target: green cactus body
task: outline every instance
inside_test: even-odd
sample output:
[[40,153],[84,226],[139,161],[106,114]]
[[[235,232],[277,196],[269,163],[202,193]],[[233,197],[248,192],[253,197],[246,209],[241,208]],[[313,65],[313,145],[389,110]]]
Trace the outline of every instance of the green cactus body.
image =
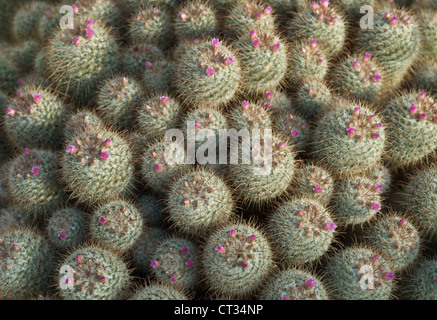
[[114,126],[120,129],[129,129],[133,125],[135,114],[141,103],[143,96],[143,90],[139,82],[134,79],[123,76],[119,76],[105,81],[98,94],[97,99],[98,110],[102,116],[102,117],[109,125]]
[[183,100],[190,104],[197,106],[202,105],[214,107],[223,105],[232,100],[239,89],[241,78],[241,72],[240,63],[233,52],[231,48],[221,43],[218,39],[214,38],[211,42],[205,41],[198,44],[194,44],[187,48],[185,53],[178,62],[177,69],[175,76],[175,84]]
[[[271,142],[271,161],[261,158],[265,151],[266,146],[263,140],[259,141],[243,139],[241,147],[244,150],[251,150],[252,157],[245,160],[246,156],[239,152],[237,165],[232,163],[229,169],[229,177],[236,193],[239,199],[247,204],[261,205],[272,201],[286,192],[293,179],[296,164],[294,148],[291,144],[286,142],[286,139],[273,134]],[[266,138],[265,134],[260,136]],[[243,162],[249,160],[249,163]]]
[[142,195],[135,203],[136,208],[138,209],[142,216],[149,226],[154,226],[158,227],[163,225],[164,215],[163,213],[164,207],[159,200],[155,197],[151,195]]
[[145,66],[143,71],[142,78],[144,87],[149,94],[163,93],[171,91],[173,79],[174,71],[174,67],[173,63],[167,60],[163,59],[152,63],[148,61],[145,62]]
[[20,7],[25,1],[21,0],[16,1],[2,0],[0,2],[0,40],[6,40],[8,41],[13,40],[13,35],[11,31],[13,19],[17,11]]
[[134,15],[130,19],[128,32],[131,40],[138,42],[146,42],[158,44],[160,47],[165,48],[170,44],[173,33],[171,25],[171,20],[166,12],[158,7],[151,7],[149,3],[147,7],[143,7],[136,11]]
[[320,84],[323,80],[328,72],[328,61],[324,49],[323,51],[317,39],[304,39],[303,41],[293,44],[289,50],[290,64],[290,70],[288,75],[288,79],[293,86],[299,86],[311,82]]
[[133,294],[130,300],[189,300],[189,299],[182,289],[178,289],[173,286],[170,286],[165,284],[153,283],[139,289]]
[[122,63],[124,72],[128,74],[138,75],[143,73],[145,64],[148,61],[154,63],[160,61],[164,59],[164,55],[162,51],[156,46],[152,44],[141,42],[136,42],[125,48],[123,48],[121,53],[122,57]]
[[392,214],[381,218],[372,224],[369,229],[365,233],[365,238],[372,248],[376,251],[380,251],[383,256],[389,261],[393,271],[399,271],[404,270],[410,266],[418,256],[419,253],[420,241],[419,233],[411,222],[397,214]]
[[242,222],[224,227],[213,233],[207,240],[204,247],[202,258],[203,278],[210,291],[218,295],[228,296],[234,298],[247,298],[255,291],[259,289],[269,276],[274,266],[272,249],[264,234],[258,229],[250,224]]
[[116,300],[124,298],[130,285],[130,275],[126,264],[118,255],[109,250],[93,245],[89,245],[77,248],[68,254],[68,255],[59,266],[57,278],[58,292],[63,300]]
[[28,40],[33,39],[37,37],[38,24],[40,19],[44,14],[44,13],[50,9],[50,5],[45,2],[39,1],[35,1],[27,4],[23,4],[18,10],[15,15],[13,19],[12,26],[11,30],[14,36],[15,40],[19,42],[23,40]]
[[354,226],[362,224],[372,219],[381,209],[381,197],[382,185],[371,179],[364,177],[357,176],[339,181],[336,184],[332,201],[338,224],[342,226]]
[[37,87],[30,85],[19,90],[16,97],[9,102],[4,117],[4,126],[7,137],[17,148],[32,147],[43,147],[47,148],[58,142],[60,138],[61,128],[66,115],[68,115],[69,109],[59,98],[48,89]]
[[375,115],[369,107],[361,104],[355,105],[351,102],[342,102],[338,102],[342,106],[326,113],[320,120],[315,130],[313,137],[313,150],[316,160],[321,163],[335,174],[341,176],[350,176],[370,169],[378,164],[382,157],[386,137],[385,130],[380,121],[380,117]]
[[59,12],[60,7],[53,6],[43,13],[39,19],[37,26],[37,34],[39,42],[45,44],[51,40],[54,33],[60,26],[60,20],[62,16]]
[[266,91],[264,97],[260,100],[260,104],[264,106],[264,107],[272,112],[272,118],[275,118],[275,113],[284,111],[285,112],[290,112],[290,113],[294,111],[292,102],[290,98],[283,92],[277,91]]
[[57,154],[51,151],[42,150],[36,149],[30,150],[26,148],[23,153],[15,157],[9,164],[7,176],[7,186],[11,197],[19,209],[24,211],[28,215],[34,218],[43,218],[53,211],[65,204],[66,196],[62,191],[62,187],[58,182],[58,174],[59,167]]
[[334,181],[330,173],[321,167],[311,164],[305,164],[300,166],[296,172],[295,178],[296,182],[293,186],[293,191],[296,196],[303,197],[313,199],[324,205],[327,205],[331,199],[334,189]]
[[200,279],[199,274],[198,249],[194,243],[188,240],[173,237],[165,240],[157,247],[153,256],[150,266],[154,275],[156,276],[157,280],[169,285],[178,286],[189,289],[193,289],[197,286]]
[[417,171],[409,180],[402,193],[401,204],[409,209],[409,213],[420,229],[428,237],[433,238],[437,238],[437,165],[434,164],[430,166]]
[[7,54],[0,52],[0,90],[8,90],[12,89],[17,86],[17,81],[20,77],[21,73]]
[[213,7],[203,1],[197,0],[191,0],[182,7],[179,11],[178,16],[175,20],[175,32],[178,39],[191,39],[214,36],[218,26],[218,21],[216,17],[216,13]]
[[282,270],[277,273],[263,289],[259,297],[262,300],[329,300],[327,291],[320,279],[306,271],[293,268],[293,269]]
[[437,135],[437,107],[435,97],[431,96],[426,96],[425,92],[414,91],[402,94],[391,101],[383,112],[387,123],[393,124],[386,128],[387,142],[386,154],[391,167],[404,167],[411,164],[417,163],[433,152],[437,147],[437,141],[435,138]]
[[79,111],[71,115],[68,120],[67,120],[63,130],[64,130],[63,136],[67,139],[71,137],[87,131],[94,130],[94,131],[104,127],[103,121],[94,113],[90,111],[84,110],[83,111]]
[[212,172],[202,169],[198,169],[186,173],[173,183],[169,192],[167,206],[169,214],[169,220],[176,229],[191,236],[202,236],[209,233],[213,229],[227,224],[233,216],[235,207],[230,188],[225,183],[222,179]]
[[275,20],[272,14],[272,7],[263,5],[260,1],[254,0],[249,0],[241,3],[237,2],[230,11],[225,21],[225,25],[227,26],[226,30],[228,34],[233,36],[237,35],[238,36],[248,34],[253,30],[261,30],[268,33],[275,31]]
[[427,90],[433,95],[437,95],[437,62],[432,64],[425,64],[419,67],[417,71],[412,80],[414,87],[418,90]]
[[116,196],[122,196],[130,192],[132,186],[134,175],[134,165],[132,161],[133,156],[129,146],[125,139],[118,134],[104,129],[96,130],[83,131],[76,134],[67,139],[66,148],[61,157],[61,173],[67,190],[71,192],[71,197],[82,203],[93,204],[106,202],[112,199]]
[[380,185],[381,191],[385,192],[389,191],[392,183],[392,176],[390,170],[382,164],[379,164],[371,171],[367,174],[370,179],[374,181],[378,185]]
[[131,248],[138,240],[142,233],[145,222],[141,214],[134,205],[122,200],[115,200],[107,203],[97,208],[92,215],[90,222],[90,233],[94,240],[108,248],[111,248],[116,251],[124,252]]
[[278,15],[283,20],[289,19],[292,13],[296,12],[297,11],[304,5],[306,0],[269,0],[264,2],[268,3],[272,7],[274,15]]
[[35,41],[30,40],[22,42],[17,45],[9,47],[5,52],[9,55],[10,58],[21,73],[25,74],[33,71],[34,67],[34,62],[37,54],[40,50],[40,44]]
[[421,37],[422,45],[420,55],[421,60],[426,61],[436,61],[437,59],[437,11],[421,11],[418,15],[420,21],[420,25]]
[[75,3],[76,6],[81,18],[85,18],[95,20],[99,20],[105,23],[108,27],[117,28],[121,28],[123,24],[122,18],[116,3],[114,0],[77,0]]
[[[161,7],[168,11],[172,11],[178,6],[179,2],[179,0],[147,0],[147,4],[150,6],[156,6]],[[133,12],[138,11],[139,8],[143,5],[145,1],[143,0],[126,0],[128,1],[123,1],[123,5],[124,5]]]
[[164,229],[160,228],[153,227],[145,230],[136,243],[132,249],[132,257],[135,268],[141,272],[144,272],[149,270],[151,260],[152,260],[156,250],[163,240],[169,237],[167,233]]
[[267,32],[261,29],[256,31],[252,30],[248,33],[244,33],[239,39],[236,46],[243,70],[242,77],[244,78],[242,89],[254,94],[259,94],[271,89],[275,89],[281,86],[284,81],[288,66],[287,55],[287,47],[283,40],[274,32]]
[[344,12],[347,18],[351,20],[356,21],[361,20],[359,19],[363,17],[363,14],[367,12],[368,11],[362,12],[360,11],[361,7],[365,6],[369,6],[374,7],[375,5],[375,0],[340,0],[335,2],[335,6]]
[[329,0],[322,0],[315,2],[307,2],[303,8],[294,16],[290,22],[288,29],[288,33],[290,37],[299,41],[305,41],[311,39],[316,39],[327,55],[334,57],[338,55],[342,52],[346,38],[346,22],[343,16],[337,10],[334,6],[329,3]]
[[306,150],[307,146],[310,141],[310,128],[307,123],[303,118],[298,115],[284,111],[276,114],[274,124],[274,129],[280,134],[288,138],[289,141],[297,152],[303,152]]
[[4,234],[9,230],[17,227],[18,226],[30,226],[33,221],[26,215],[24,211],[20,210],[17,206],[11,206],[4,209],[0,209],[0,238]]
[[385,70],[385,75],[387,88],[395,88],[399,86],[401,82],[413,63],[417,58],[420,48],[420,37],[419,28],[415,18],[411,16],[408,11],[401,9],[394,8],[386,10],[381,9],[376,12],[374,19],[374,29],[365,29],[360,31],[356,42],[358,50],[362,52],[368,52],[374,56]]
[[56,33],[53,40],[48,46],[47,61],[48,69],[52,83],[55,83],[63,93],[68,94],[70,98],[84,104],[88,102],[94,95],[98,87],[99,82],[117,72],[119,68],[120,55],[118,45],[115,39],[107,28],[103,26],[101,22],[90,20],[85,22],[77,21],[74,25],[74,29],[63,30]]
[[335,254],[328,263],[325,270],[326,274],[326,284],[332,295],[332,299],[345,300],[389,300],[394,290],[394,280],[395,274],[391,271],[391,267],[383,257],[379,256],[369,249],[365,247],[349,247]]
[[0,165],[0,206],[6,205],[7,204],[11,201],[7,187],[7,171],[8,165],[7,163]]
[[337,93],[343,97],[353,99],[363,100],[370,103],[376,102],[381,98],[385,91],[385,76],[384,72],[377,62],[374,62],[369,53],[365,53],[363,56],[357,55],[349,57],[339,64],[334,71],[334,79],[332,83]]
[[86,234],[86,227],[85,214],[79,209],[69,207],[58,210],[53,213],[48,220],[46,230],[48,240],[57,249],[65,251],[79,244],[84,238]]
[[407,278],[405,286],[403,289],[408,299],[417,300],[437,300],[437,259],[427,259],[420,262],[410,276]]
[[240,130],[244,129],[249,130],[249,132],[253,129],[267,129],[272,128],[273,122],[271,118],[269,110],[265,106],[244,100],[241,104],[234,107],[231,113],[230,120],[230,124],[231,128],[235,128],[236,130]]
[[177,127],[179,123],[181,112],[182,114],[182,108],[177,100],[171,97],[165,95],[161,96],[155,95],[146,100],[138,110],[137,115],[137,124],[140,133],[144,135],[147,140],[159,139],[163,139],[167,131]]
[[317,261],[323,257],[329,249],[334,239],[336,226],[330,214],[324,206],[317,201],[310,198],[294,198],[282,204],[274,211],[268,224],[269,232],[273,244],[283,261],[287,265],[302,265],[306,263],[312,263]]
[[330,90],[325,83],[316,81],[303,84],[301,88],[298,90],[296,100],[296,110],[308,120],[313,120],[318,118],[330,109],[332,100],[333,98]]
[[174,49],[172,53],[173,60],[177,62],[183,57],[187,50],[191,46],[195,46],[200,44],[201,40],[198,38],[191,39],[190,38],[186,39],[181,39],[178,43],[176,47]]
[[34,64],[35,73],[40,77],[44,77],[46,76],[47,64],[47,55],[45,51],[43,50],[42,50],[36,55],[35,59]]
[[46,290],[49,283],[50,272],[52,268],[51,264],[54,262],[53,254],[47,242],[42,236],[32,229],[25,227],[15,227],[7,231],[2,235],[0,243],[0,296],[3,299],[28,299],[40,292]]

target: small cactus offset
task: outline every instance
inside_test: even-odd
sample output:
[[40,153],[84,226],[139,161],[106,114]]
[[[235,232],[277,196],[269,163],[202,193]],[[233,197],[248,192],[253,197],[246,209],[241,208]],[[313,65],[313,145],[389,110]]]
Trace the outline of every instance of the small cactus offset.
[[166,230],[161,228],[153,227],[145,230],[138,240],[134,245],[132,249],[132,258],[136,269],[142,273],[150,271],[150,263],[156,250],[163,240],[168,239],[168,234]]
[[427,259],[419,263],[412,272],[407,279],[403,287],[404,292],[407,299],[418,300],[437,300],[437,261],[434,257],[434,259]]
[[333,101],[333,97],[329,88],[323,82],[311,81],[313,82],[304,83],[300,88],[297,93],[296,102],[296,110],[308,120],[314,120],[319,118],[325,113],[331,109]]
[[164,59],[164,55],[162,51],[156,46],[152,44],[143,42],[135,42],[127,47],[121,49],[122,66],[125,73],[130,74],[138,75],[143,73],[146,62],[154,63]]
[[12,26],[11,30],[14,36],[15,40],[19,41],[22,40],[29,40],[37,37],[38,24],[40,19],[44,14],[44,13],[50,9],[50,5],[45,2],[41,1],[35,1],[30,3],[21,5],[17,11],[13,19]]
[[217,15],[214,8],[208,2],[196,0],[189,1],[181,7],[175,20],[175,33],[178,39],[184,39],[207,38],[215,35],[218,28],[218,22]]
[[430,64],[426,64],[420,65],[413,79],[412,78],[413,85],[415,89],[422,90],[427,90],[433,95],[437,95],[437,63]]

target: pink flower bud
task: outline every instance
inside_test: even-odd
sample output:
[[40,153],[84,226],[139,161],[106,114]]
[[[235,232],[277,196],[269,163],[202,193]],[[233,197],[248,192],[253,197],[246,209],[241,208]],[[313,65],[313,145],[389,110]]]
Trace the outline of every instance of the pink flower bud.
[[426,114],[424,113],[419,116],[419,120],[423,121],[426,120]]
[[417,107],[415,105],[411,105],[410,108],[410,114],[414,115],[414,113],[415,115],[417,111]]
[[100,276],[99,280],[102,282],[105,282],[106,280],[105,276]]
[[399,223],[399,227],[400,226],[402,227],[406,225],[406,223],[407,223],[405,218],[402,218]]
[[159,13],[159,9],[158,8],[154,8],[153,11],[154,14],[158,14]]
[[273,48],[273,52],[277,52],[280,48],[280,43],[278,43],[274,45]]
[[279,149],[280,150],[284,150],[286,147],[286,142],[284,142],[280,144]]
[[377,73],[372,77],[372,81],[375,82],[379,82],[381,79],[381,75],[378,73]]
[[368,62],[370,60],[371,56],[369,53],[365,53],[363,60],[363,62]]
[[187,17],[187,15],[183,12],[182,11],[179,15],[179,17],[182,21],[186,21]]
[[260,20],[262,17],[263,16],[262,13],[258,13],[256,16],[256,20]]
[[334,230],[338,227],[337,226],[333,221],[329,221],[329,222],[325,224],[324,228],[325,230],[336,231]]
[[152,268],[156,268],[160,266],[161,265],[158,261],[154,260],[152,260],[150,265],[151,265]]
[[323,192],[323,187],[319,186],[321,185],[316,185],[313,189],[315,193],[319,194]]
[[90,39],[94,36],[95,33],[93,29],[91,28],[87,28],[86,31],[86,36],[89,40]]
[[348,128],[347,130],[347,134],[351,136],[354,134],[355,130],[352,128]]
[[243,262],[242,266],[244,269],[248,267],[248,263],[247,262]]
[[163,96],[160,98],[161,102],[161,103],[166,104],[168,103],[169,99],[168,97],[164,96]]
[[39,175],[40,170],[39,167],[35,166],[33,166],[31,171],[33,175]]
[[359,62],[357,61],[353,61],[352,65],[354,69],[357,69],[359,66]]
[[395,276],[393,272],[388,272],[384,274],[383,277],[384,280],[393,280]]
[[9,107],[6,111],[6,114],[10,116],[14,116],[15,114],[15,110],[10,108]]
[[175,274],[174,273],[171,277],[171,282],[174,283],[177,281],[177,275]]
[[381,210],[381,205],[377,203],[371,203],[371,205],[370,205],[372,210],[377,211]]
[[419,95],[418,99],[421,100],[423,100],[426,96],[426,92],[422,91]]
[[76,5],[72,5],[73,12],[76,14],[80,13],[79,12],[79,9]]
[[316,39],[312,39],[311,42],[311,47],[312,49],[316,48],[317,44],[317,40]]
[[305,288],[308,289],[312,289],[317,283],[316,284],[315,279],[311,278],[307,278],[309,279],[305,282]]
[[157,165],[156,167],[155,165],[155,171],[156,171],[158,172],[162,170],[162,166],[161,165]]
[[234,62],[234,58],[235,57],[231,56],[227,58],[226,57],[225,64],[226,65],[230,65]]
[[230,232],[230,236],[233,238],[237,237],[236,236],[236,230],[235,229],[231,229]]
[[257,38],[256,32],[253,30],[250,32],[250,38],[253,40]]
[[194,265],[193,261],[189,259],[185,262],[185,263],[187,267],[192,268]]
[[299,134],[297,130],[293,130],[291,131],[291,135],[294,139],[295,138],[299,136]]
[[272,98],[272,92],[268,91],[266,93],[266,98],[267,100],[271,100]]
[[17,83],[19,84],[17,85],[23,85],[24,83],[23,79],[19,78],[21,79],[18,79]]
[[109,148],[111,146],[111,142],[113,142],[109,139],[106,139],[103,145],[105,146],[103,147]]
[[107,221],[106,217],[101,216],[100,218],[99,216],[99,222],[103,224],[107,222]]
[[25,148],[24,151],[25,154],[28,155],[30,154],[30,152],[29,148]]
[[253,46],[257,48],[258,46],[259,48],[259,40],[257,39],[256,38],[253,42]]
[[41,100],[42,99],[41,94],[37,93],[33,96],[34,102],[38,104]]
[[73,42],[74,45],[76,46],[80,45],[80,43],[82,38],[83,37],[79,36],[75,38]]
[[285,296],[281,296],[281,300],[291,300],[289,297]]
[[263,14],[264,13],[266,15],[267,15],[271,14],[272,10],[271,6],[267,6],[264,10]]
[[383,188],[384,187],[380,184],[379,184],[375,186],[375,192],[381,192]]
[[65,232],[60,232],[62,233],[58,234],[58,237],[63,240],[64,239],[66,238],[66,233]]
[[374,139],[378,139],[380,136],[380,134],[378,133],[374,133],[373,136]]
[[144,63],[147,68],[151,68],[152,66],[152,64],[148,61],[147,61]]
[[225,248],[223,246],[219,245],[214,249],[219,253],[221,254],[225,253]]
[[210,67],[206,69],[206,74],[211,77],[215,74],[214,69],[211,67]]
[[327,8],[329,5],[329,0],[322,0],[321,3],[321,7],[323,8]]
[[246,241],[251,242],[255,241],[256,237],[255,235],[251,235],[248,239],[248,240]]
[[355,107],[353,111],[353,115],[356,116],[358,116],[360,113],[360,108],[359,107]]
[[189,248],[188,247],[184,247],[181,249],[181,253],[184,254],[185,254],[189,252]]
[[19,98],[23,98],[23,96],[24,96],[22,91],[17,91],[17,95]]
[[93,28],[94,22],[93,24],[93,20],[87,20],[86,25],[87,28]]
[[246,110],[250,107],[249,106],[248,100],[247,102],[246,100],[242,102],[243,109]]
[[396,25],[399,21],[399,19],[395,16],[391,18],[390,21],[390,25]]
[[109,156],[109,152],[105,151],[102,151],[100,156],[103,161],[106,161],[107,160]]
[[218,39],[214,38],[213,39],[211,43],[212,47],[212,49],[215,53],[216,52],[221,44],[221,43]]
[[66,152],[72,154],[73,154],[77,152],[78,150],[75,146],[71,145],[69,145],[68,147],[67,145]]

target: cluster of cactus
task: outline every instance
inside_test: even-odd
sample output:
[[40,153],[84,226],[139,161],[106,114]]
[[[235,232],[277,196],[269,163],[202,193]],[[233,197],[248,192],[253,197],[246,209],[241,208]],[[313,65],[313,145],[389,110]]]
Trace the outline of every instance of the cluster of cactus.
[[[124,0],[0,0],[0,299],[133,300],[240,299],[295,300],[437,299],[437,7],[434,0]],[[359,26],[364,5],[374,6],[373,29]],[[72,6],[73,29],[63,25],[62,5]]]

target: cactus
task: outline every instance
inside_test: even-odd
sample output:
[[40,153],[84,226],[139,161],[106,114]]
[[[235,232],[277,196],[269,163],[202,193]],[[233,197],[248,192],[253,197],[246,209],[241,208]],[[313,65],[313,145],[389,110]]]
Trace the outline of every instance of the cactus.
[[378,185],[380,185],[380,186],[382,192],[386,192],[391,189],[392,180],[392,176],[390,170],[382,164],[379,164],[372,169],[371,172],[365,174]]
[[204,38],[214,36],[218,27],[218,22],[214,8],[208,3],[198,0],[191,0],[185,4],[180,9],[174,25],[176,35],[178,39],[187,39]]
[[32,226],[33,220],[28,217],[28,215],[16,206],[11,206],[7,208],[0,209],[0,238],[9,230],[17,227],[18,226]]
[[335,2],[336,7],[340,9],[341,11],[345,13],[346,17],[350,20],[357,21],[362,17],[364,13],[367,13],[367,11],[361,12],[361,7],[366,6],[376,7],[375,6],[375,0],[340,0]]
[[148,61],[152,63],[163,60],[164,56],[163,52],[156,46],[152,44],[140,42],[136,42],[121,50],[123,69],[125,73],[135,75],[139,75],[144,72],[144,67],[146,62]]
[[63,93],[68,94],[70,98],[76,100],[81,103],[87,103],[94,95],[100,81],[118,71],[120,58],[119,49],[115,39],[107,28],[99,21],[87,20],[89,21],[76,21],[73,29],[62,30],[55,33],[53,41],[48,45],[47,62],[51,81],[56,84]]
[[306,0],[268,0],[269,5],[271,5],[273,12],[274,15],[279,15],[282,21],[290,18],[291,14],[297,11],[304,5]]
[[59,12],[59,8],[57,6],[53,6],[42,14],[36,26],[37,30],[37,35],[39,42],[45,44],[51,40],[53,35],[59,27],[59,22],[62,16]]
[[171,91],[174,74],[174,67],[173,63],[165,59],[163,59],[152,63],[146,60],[144,70],[142,77],[144,88],[151,94],[159,93],[163,93]]
[[97,98],[98,110],[102,117],[110,126],[114,126],[120,129],[129,129],[133,125],[135,114],[140,104],[143,97],[143,90],[139,82],[131,78],[123,76],[118,76],[113,78],[106,80],[100,89]]
[[36,231],[27,227],[15,227],[5,232],[2,236],[0,242],[0,296],[3,299],[28,299],[43,290],[46,290],[49,282],[50,273],[54,259],[53,254],[46,240]]
[[138,209],[142,216],[149,226],[154,226],[158,227],[163,225],[164,215],[163,213],[164,207],[158,199],[151,195],[144,195],[137,199],[135,203],[136,208]]
[[347,24],[343,16],[334,6],[329,3],[329,0],[320,0],[322,1],[306,2],[304,6],[291,20],[288,29],[288,33],[290,37],[299,41],[304,41],[316,38],[321,47],[329,57],[333,57],[337,56],[342,52],[346,38],[346,28]]
[[407,278],[403,290],[405,294],[408,299],[417,300],[437,300],[437,261],[434,257],[434,259],[426,259],[418,264],[413,272]]
[[199,273],[198,250],[195,244],[188,240],[181,238],[173,237],[165,240],[157,247],[150,263],[152,273],[156,276],[157,280],[169,285],[178,286],[189,289],[194,289],[197,285],[199,281]]
[[46,216],[63,205],[66,200],[66,196],[62,191],[62,187],[58,182],[58,173],[59,167],[57,154],[51,151],[25,148],[23,153],[17,156],[8,163],[7,174],[7,186],[9,193],[17,207],[31,217],[40,219]]
[[122,196],[130,192],[133,181],[134,167],[132,160],[133,155],[128,144],[125,139],[118,134],[105,129],[98,128],[94,130],[83,131],[69,137],[65,146],[65,150],[61,156],[61,173],[67,190],[71,192],[71,197],[82,203],[93,204],[106,202],[116,196]]
[[0,90],[8,90],[12,89],[17,86],[17,81],[20,77],[21,74],[18,68],[14,64],[8,55],[3,52],[0,52]]
[[167,131],[176,127],[179,123],[180,114],[182,113],[182,108],[177,100],[171,97],[154,95],[146,100],[137,111],[137,123],[139,131],[147,140],[160,139],[164,138]]
[[328,263],[325,269],[326,277],[326,286],[331,293],[333,299],[346,300],[389,300],[392,296],[394,289],[394,279],[395,275],[386,260],[368,248],[361,246],[345,248],[334,255]]
[[4,40],[7,41],[13,40],[13,35],[11,31],[12,24],[14,16],[15,16],[16,12],[25,1],[21,0],[11,2],[7,0],[1,0],[0,3],[0,41]]
[[104,22],[106,26],[119,29],[122,27],[123,23],[121,15],[118,7],[115,0],[76,0],[75,5],[79,14],[81,18],[86,17],[87,19],[98,20]]
[[334,240],[336,225],[332,219],[330,212],[321,204],[316,200],[309,198],[294,198],[280,205],[273,213],[268,224],[269,235],[272,240],[273,245],[282,259],[284,264],[288,265],[301,265],[318,261],[326,254]]
[[381,98],[385,91],[385,77],[384,70],[377,64],[368,52],[362,55],[358,54],[347,58],[336,67],[334,71],[334,79],[332,82],[334,89],[338,94],[345,98],[362,100],[371,103],[376,102]]
[[424,10],[419,12],[418,17],[420,20],[421,46],[420,59],[423,61],[436,61],[437,57],[437,48],[436,50],[437,42],[437,11],[426,11]]
[[65,116],[68,115],[69,107],[47,88],[38,87],[31,85],[23,88],[17,91],[17,96],[8,103],[4,118],[4,124],[5,132],[10,141],[18,148],[31,147],[44,148],[51,147],[60,140],[61,127]]
[[241,62],[243,83],[242,89],[254,94],[259,94],[271,89],[275,89],[281,86],[284,82],[288,66],[287,55],[287,48],[285,43],[277,33],[266,31],[262,30],[251,30],[250,33],[244,33],[237,42],[236,48]]
[[316,39],[305,39],[300,42],[294,43],[289,50],[290,62],[290,70],[288,75],[288,79],[291,84],[295,86],[300,86],[306,83],[319,83],[323,81],[328,71],[328,60],[325,52],[321,47],[319,43]]
[[275,118],[275,113],[284,111],[285,112],[293,112],[294,108],[291,100],[286,93],[278,91],[265,91],[265,97],[262,98],[260,104],[264,106],[264,107],[272,112],[272,118]]
[[381,210],[381,203],[382,201],[381,194],[383,186],[377,182],[364,176],[357,176],[338,181],[335,186],[334,193],[332,201],[333,209],[336,214],[337,221],[340,226],[350,226],[354,227],[369,221]]
[[230,117],[230,127],[239,130],[246,129],[250,133],[252,129],[268,129],[272,128],[273,121],[272,121],[269,110],[263,105],[258,104],[244,100],[241,104],[237,105],[232,109]]
[[163,240],[169,237],[167,233],[164,229],[160,228],[153,227],[145,230],[136,243],[132,249],[132,257],[135,268],[139,271],[142,272],[148,271],[150,266],[150,262],[153,258],[154,253]]
[[[147,0],[147,4],[151,6],[158,6],[163,8],[168,11],[170,11],[174,9],[179,4],[179,0]],[[128,1],[123,1],[122,4],[126,6],[131,12],[135,12],[136,11],[143,5],[145,1],[143,0],[126,0]]]
[[230,11],[225,21],[226,31],[229,35],[234,36],[249,34],[253,30],[261,30],[268,33],[272,32],[276,29],[274,16],[272,14],[272,7],[263,5],[260,1],[254,0],[250,0],[243,2],[237,2],[233,8]]
[[58,292],[63,300],[116,300],[121,299],[126,296],[126,291],[130,285],[130,277],[129,272],[125,263],[119,256],[111,251],[95,245],[86,245],[75,249],[64,258],[62,264],[59,265],[57,277]]
[[215,174],[204,169],[200,168],[186,173],[174,182],[169,190],[167,206],[169,214],[169,220],[176,229],[191,236],[203,236],[219,226],[227,225],[234,213],[235,206],[230,188],[225,183],[222,179]]
[[419,67],[417,71],[412,80],[414,88],[418,90],[427,90],[433,95],[437,95],[437,63],[433,63],[431,64],[424,64]]
[[86,110],[82,110],[75,113],[71,115],[66,122],[63,131],[63,137],[67,139],[86,131],[93,130],[97,130],[104,127],[103,121],[94,113]]
[[316,81],[303,84],[297,93],[296,102],[296,110],[308,120],[313,120],[318,118],[330,109],[333,98],[330,90],[325,83]]
[[46,2],[40,1],[34,1],[20,6],[13,18],[11,31],[15,40],[19,42],[23,40],[28,40],[32,39],[37,38],[37,33],[39,20],[50,7]]
[[274,266],[272,249],[263,232],[253,225],[245,222],[241,222],[222,227],[215,232],[206,240],[202,255],[202,268],[204,280],[210,291],[218,295],[224,295],[233,298],[247,298],[255,291],[259,289],[269,276]]
[[67,207],[56,211],[52,214],[48,220],[46,228],[47,237],[49,241],[56,249],[64,251],[76,246],[84,239],[86,232],[85,214],[81,210],[71,207]]
[[397,213],[391,213],[375,221],[365,233],[364,238],[375,251],[379,251],[390,263],[392,270],[396,272],[404,270],[410,266],[418,256],[420,248],[420,239],[419,234],[414,225],[407,219],[403,218],[403,216]]
[[282,270],[278,272],[262,290],[259,297],[260,300],[329,300],[329,296],[325,287],[319,278],[315,276],[311,273],[300,269],[292,268],[293,269]]
[[437,147],[437,141],[435,137],[437,134],[437,106],[435,97],[426,95],[426,92],[413,91],[406,92],[393,99],[387,106],[383,112],[387,123],[393,124],[386,128],[387,144],[386,152],[389,163],[391,167],[404,167],[419,162],[432,153]]
[[171,20],[166,12],[158,7],[152,7],[149,3],[148,5],[140,8],[134,13],[130,19],[128,33],[131,40],[137,42],[144,42],[155,43],[164,49],[168,47],[171,41],[173,35],[173,31],[171,25]]
[[17,45],[10,47],[5,51],[10,58],[21,73],[24,74],[30,72],[34,69],[34,62],[37,54],[40,50],[40,43],[30,40],[28,41],[24,41]]
[[165,285],[167,284],[152,283],[141,288],[137,289],[130,299],[131,300],[189,300],[183,289],[178,289],[173,286]]
[[295,177],[296,182],[293,186],[293,192],[296,196],[308,198],[313,199],[326,206],[330,201],[333,194],[334,188],[334,181],[330,173],[321,167],[311,164],[303,164],[297,169]]
[[291,113],[284,111],[276,114],[274,124],[274,128],[278,133],[283,135],[287,137],[290,144],[294,147],[295,151],[304,153],[311,138],[310,135],[310,128],[305,120],[300,116],[295,113]]
[[5,163],[0,165],[0,207],[3,205],[9,204],[11,200],[9,194],[7,187],[7,173],[8,165],[9,164]]
[[369,106],[360,103],[356,104],[348,101],[338,101],[339,107],[326,113],[319,121],[313,136],[313,152],[316,159],[320,164],[340,176],[350,176],[370,169],[378,164],[382,157],[385,144],[385,132],[386,128],[381,124],[379,116],[375,115]]

